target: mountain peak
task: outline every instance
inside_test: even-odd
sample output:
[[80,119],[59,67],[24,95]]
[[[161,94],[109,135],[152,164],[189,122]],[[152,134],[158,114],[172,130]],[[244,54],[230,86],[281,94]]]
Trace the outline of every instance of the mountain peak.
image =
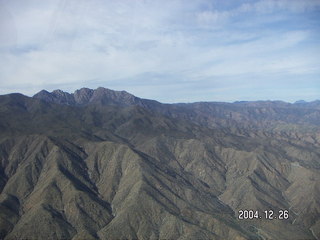
[[81,104],[85,104],[89,102],[92,96],[94,91],[93,89],[86,88],[82,88],[78,90],[77,90],[73,93],[73,97],[74,97],[76,103]]
[[52,93],[56,94],[59,95],[57,94],[63,95],[65,92],[59,89],[54,90]]
[[68,93],[63,91],[59,89],[52,91],[51,93],[45,90],[43,90],[33,96],[35,98],[50,102],[61,104],[76,105],[98,104],[107,105],[133,105],[138,104],[139,106],[140,99],[129,93],[125,91],[116,91],[106,88],[100,87],[94,90],[89,88],[82,88],[78,90],[73,93]]

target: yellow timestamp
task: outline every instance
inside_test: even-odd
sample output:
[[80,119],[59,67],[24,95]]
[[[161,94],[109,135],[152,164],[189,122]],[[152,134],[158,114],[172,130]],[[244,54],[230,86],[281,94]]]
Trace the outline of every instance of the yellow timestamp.
[[282,209],[275,211],[271,209],[269,210],[260,211],[256,210],[239,210],[238,213],[238,219],[241,220],[250,220],[257,219],[276,220],[274,219],[284,220],[289,219],[289,211],[287,210],[282,210]]

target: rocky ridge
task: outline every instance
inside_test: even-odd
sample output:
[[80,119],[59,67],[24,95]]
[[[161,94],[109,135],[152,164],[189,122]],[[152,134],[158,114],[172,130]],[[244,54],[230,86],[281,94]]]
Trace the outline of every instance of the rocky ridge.
[[[272,102],[244,103],[221,103],[163,104],[138,98],[126,93],[102,89],[98,90],[82,89],[72,94],[56,91],[49,93],[43,91],[31,98],[18,94],[0,96],[0,238],[13,239],[211,239],[319,239],[320,207],[319,198],[320,166],[318,106],[305,107],[292,104]],[[288,209],[290,218],[286,220],[238,220],[238,213],[240,209],[267,210],[271,209],[276,212],[282,209]]]

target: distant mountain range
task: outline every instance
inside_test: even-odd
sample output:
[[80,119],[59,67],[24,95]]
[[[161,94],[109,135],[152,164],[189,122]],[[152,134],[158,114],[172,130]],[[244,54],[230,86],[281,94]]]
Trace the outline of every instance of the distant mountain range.
[[100,87],[95,90],[87,88],[83,88],[78,90],[71,94],[60,90],[56,90],[51,93],[43,90],[33,96],[33,98],[41,99],[45,101],[54,103],[71,105],[72,106],[82,106],[90,104],[113,105],[127,106],[132,105],[143,105],[143,103],[157,103],[156,101],[141,99],[125,91],[115,91]]
[[239,127],[264,128],[281,130],[283,128],[287,128],[305,131],[307,128],[311,131],[320,124],[319,120],[320,100],[307,103],[299,101],[296,103],[292,104],[281,101],[248,101],[231,103],[217,102],[203,102],[189,103],[163,104],[153,100],[143,99],[137,97],[125,91],[115,91],[100,87],[95,90],[84,88],[76,91],[72,94],[57,90],[50,93],[43,90],[33,96],[33,98],[40,99],[52,103],[63,104],[71,106],[87,106],[91,105],[102,106],[118,106],[123,107],[134,106],[138,106],[153,113],[160,114],[173,118],[183,119],[207,127]]
[[[152,100],[142,99],[124,91],[115,91],[104,88],[93,89],[83,88],[71,94],[57,89],[51,93],[44,90],[31,97],[16,93],[0,96],[0,239],[320,239],[320,101],[289,103],[278,101],[237,102],[233,103],[209,102],[165,104]],[[276,219],[270,220],[271,211]]]

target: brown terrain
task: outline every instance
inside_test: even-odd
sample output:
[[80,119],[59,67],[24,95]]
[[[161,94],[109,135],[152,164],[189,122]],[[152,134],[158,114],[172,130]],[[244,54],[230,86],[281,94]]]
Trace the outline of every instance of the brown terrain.
[[[204,102],[185,104],[163,104],[156,101],[138,98],[124,91],[113,91],[105,88],[91,89],[83,88],[72,94],[57,90],[50,93],[44,90],[31,97],[18,94],[1,95],[0,101],[0,239],[240,239],[320,239],[320,101],[293,104],[277,101],[238,102],[234,103]],[[261,218],[243,220],[238,218],[240,209],[259,211]],[[265,219],[264,214],[265,210],[272,210],[279,217],[279,210],[288,210],[288,219]]]

